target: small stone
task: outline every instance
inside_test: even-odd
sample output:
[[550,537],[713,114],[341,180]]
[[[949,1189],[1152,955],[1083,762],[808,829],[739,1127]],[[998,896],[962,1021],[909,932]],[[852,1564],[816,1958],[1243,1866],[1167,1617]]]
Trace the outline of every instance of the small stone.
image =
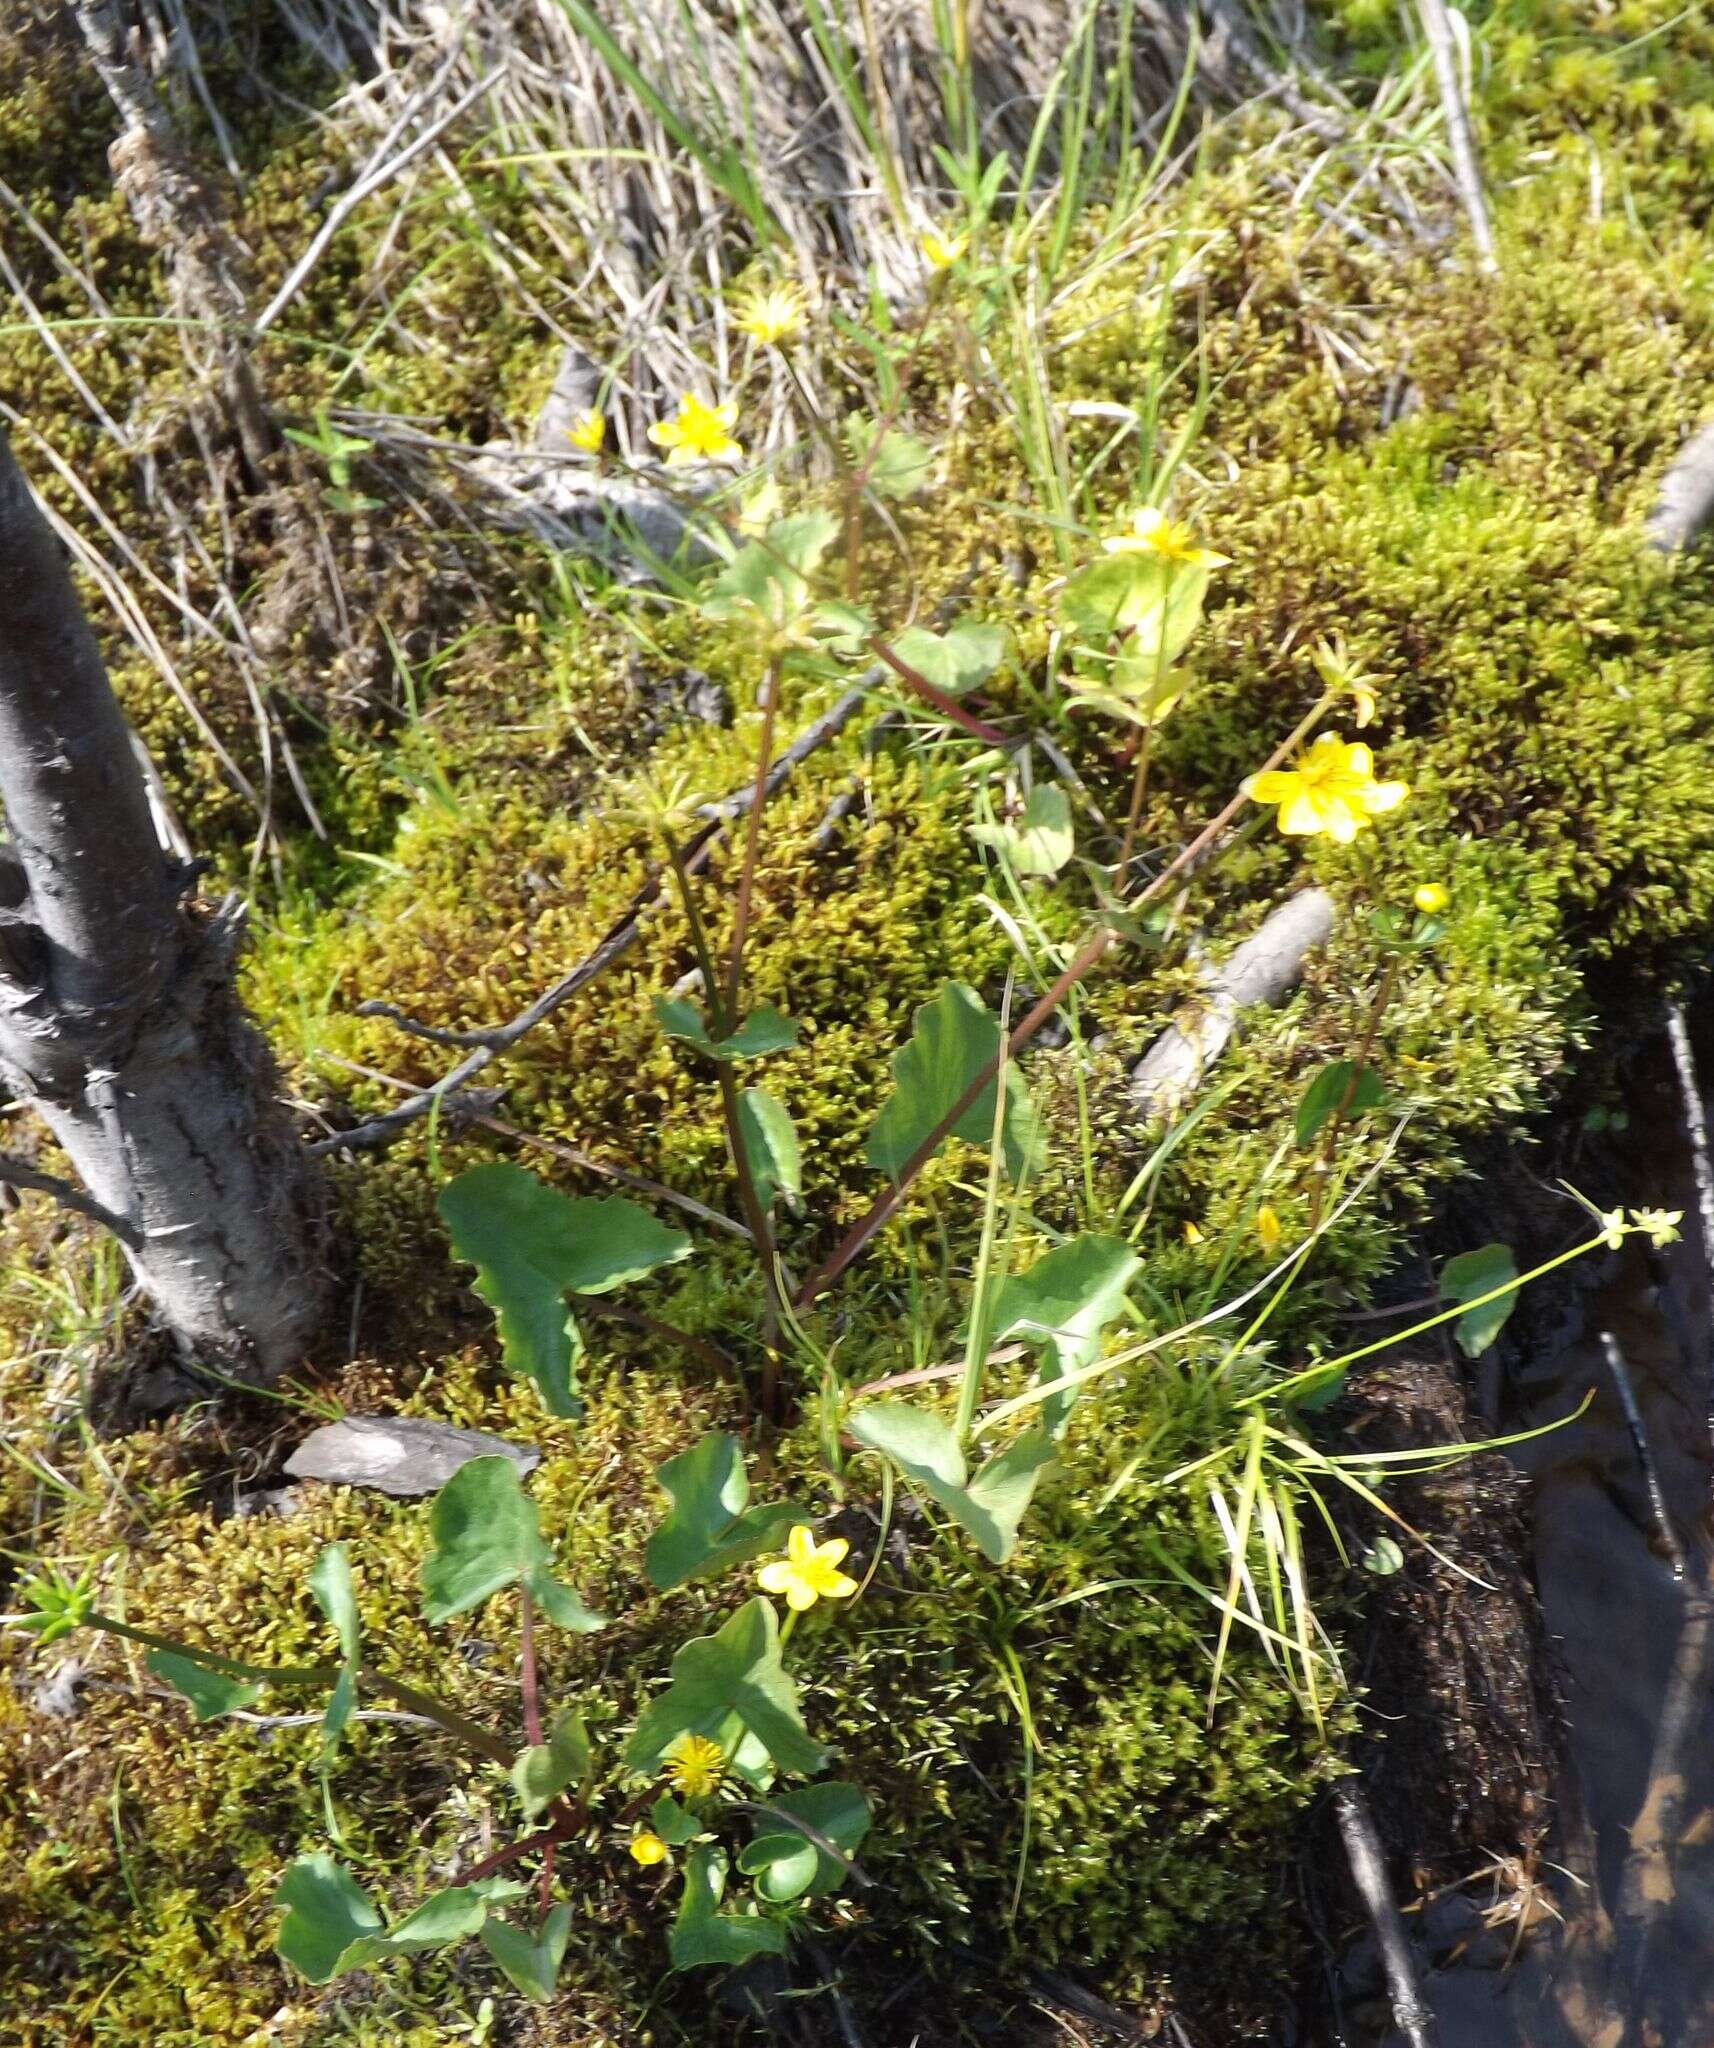
[[392,1417],[354,1417],[322,1427],[306,1438],[286,1463],[286,1471],[297,1479],[372,1488],[395,1496],[407,1497],[436,1492],[463,1464],[482,1456],[503,1455],[511,1459],[523,1476],[540,1463],[539,1451],[479,1432],[425,1419]]

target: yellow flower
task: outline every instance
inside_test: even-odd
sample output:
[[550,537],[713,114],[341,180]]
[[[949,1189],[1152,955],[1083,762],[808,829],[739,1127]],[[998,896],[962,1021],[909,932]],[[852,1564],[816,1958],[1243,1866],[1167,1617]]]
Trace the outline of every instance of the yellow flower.
[[1451,900],[1450,891],[1441,883],[1422,883],[1415,889],[1412,900],[1416,909],[1426,915],[1437,915],[1448,907]]
[[599,454],[604,446],[606,431],[606,419],[599,409],[592,407],[581,412],[567,429],[567,439],[572,447],[592,455]]
[[920,237],[920,246],[931,266],[937,270],[948,270],[964,256],[969,244],[968,232],[958,232],[946,237],[934,229],[927,229]]
[[783,1595],[792,1611],[807,1611],[819,1598],[844,1599],[858,1591],[858,1582],[838,1569],[850,1547],[844,1538],[834,1538],[818,1546],[808,1525],[796,1525],[789,1533],[785,1558],[764,1565],[758,1575],[759,1584],[767,1593]]
[[721,1745],[706,1737],[688,1734],[675,1743],[667,1758],[666,1775],[676,1791],[686,1798],[701,1798],[713,1796],[725,1778],[727,1761]]
[[1157,507],[1143,506],[1131,512],[1131,531],[1103,539],[1103,549],[1110,553],[1153,554],[1176,564],[1211,569],[1229,564],[1231,558],[1200,546],[1190,528],[1169,518]]
[[1621,1248],[1626,1232],[1625,1214],[1622,1209],[1617,1208],[1608,1212],[1597,1212],[1597,1221],[1603,1241],[1608,1249],[1616,1251]]
[[1336,633],[1319,641],[1311,651],[1311,659],[1329,691],[1350,697],[1353,704],[1355,723],[1359,729],[1367,727],[1376,715],[1381,679],[1362,670],[1349,655],[1343,634]]
[[1242,792],[1256,802],[1279,806],[1277,823],[1282,834],[1308,836],[1327,834],[1338,844],[1348,844],[1369,826],[1373,816],[1392,810],[1409,796],[1409,785],[1402,781],[1376,781],[1372,752],[1364,743],[1349,743],[1332,733],[1321,735],[1298,759],[1293,769],[1268,771],[1245,779]]
[[682,397],[677,415],[671,419],[657,422],[648,429],[651,443],[668,451],[666,459],[669,467],[677,467],[700,461],[742,456],[742,448],[731,432],[739,413],[735,400],[709,407],[687,391]]
[[1630,1213],[1633,1226],[1646,1233],[1656,1248],[1664,1248],[1680,1238],[1678,1226],[1682,1219],[1684,1211],[1667,1211],[1659,1209],[1635,1209]]
[[765,345],[778,345],[799,335],[805,326],[808,305],[798,284],[787,281],[753,287],[735,309],[735,325]]
[[1265,1203],[1257,1210],[1255,1218],[1255,1230],[1264,1252],[1271,1255],[1278,1246],[1283,1234],[1281,1222],[1273,1206]]
[[1186,1244],[1192,1246],[1202,1243],[1205,1239],[1205,1234],[1193,1220],[1187,1220],[1183,1226],[1183,1237]]
[[670,1852],[667,1843],[657,1834],[648,1830],[643,1830],[634,1836],[629,1843],[629,1854],[636,1863],[644,1867],[656,1866],[667,1860]]

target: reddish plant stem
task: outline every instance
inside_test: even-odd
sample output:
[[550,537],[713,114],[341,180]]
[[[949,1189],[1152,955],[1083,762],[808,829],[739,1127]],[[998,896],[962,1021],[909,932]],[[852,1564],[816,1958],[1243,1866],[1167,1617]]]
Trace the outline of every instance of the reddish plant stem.
[[[898,1210],[913,1182],[947,1137],[993,1083],[1003,1060],[1010,1063],[1104,956],[1119,933],[1105,923],[1094,930],[1059,977],[1025,1015],[948,1112],[905,1162],[894,1182],[838,1244],[832,1254],[805,1279],[794,1301],[799,1310],[807,1308],[826,1287],[843,1273]],[[1128,908],[1139,908],[1163,891],[1176,876],[1197,860],[1248,800],[1240,790],[1139,894]],[[1320,719],[1328,700],[1324,696],[1256,772],[1265,774],[1282,762]]]
[[539,1701],[538,1675],[535,1651],[533,1602],[528,1586],[520,1583],[520,1681],[524,1727],[527,1743],[533,1747],[541,1747],[544,1740]]
[[1009,734],[964,710],[957,701],[932,683],[877,636],[871,635],[866,642],[868,649],[929,705],[974,737],[990,745],[1007,748],[1015,744]]

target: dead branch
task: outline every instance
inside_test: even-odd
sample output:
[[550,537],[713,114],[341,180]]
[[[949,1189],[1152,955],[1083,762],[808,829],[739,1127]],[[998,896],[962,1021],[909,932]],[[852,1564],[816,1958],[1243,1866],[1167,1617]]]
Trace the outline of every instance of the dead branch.
[[1684,551],[1694,544],[1714,520],[1714,422],[1692,433],[1663,475],[1645,528],[1650,542],[1659,551],[1670,554]]
[[1498,265],[1489,214],[1463,86],[1459,48],[1445,0],[1418,0],[1419,14],[1432,57],[1445,119],[1454,184],[1468,219],[1480,269],[1489,274],[1497,273]]
[[1130,1073],[1130,1093],[1144,1115],[1171,1114],[1184,1103],[1225,1048],[1237,1028],[1241,1012],[1254,1004],[1280,1002],[1300,980],[1308,954],[1326,943],[1333,926],[1335,905],[1327,890],[1312,887],[1285,900],[1219,967],[1203,970],[1204,993],[1183,1008]]
[[1336,1784],[1331,1799],[1353,1880],[1375,1938],[1396,2026],[1408,2048],[1435,2048],[1437,2033],[1433,2014],[1421,1992],[1415,1961],[1403,1921],[1386,1874],[1384,1849],[1369,1805],[1356,1779],[1347,1777]]
[[[559,1009],[627,951],[640,935],[644,918],[663,893],[663,877],[659,873],[646,882],[592,951],[529,1005],[504,1024],[483,1033],[468,1034],[474,1042],[467,1056],[437,1082],[385,1113],[349,1130],[317,1141],[307,1148],[312,1155],[382,1148],[464,1086],[499,1053],[509,1049]],[[779,754],[768,774],[764,790],[770,799],[805,758],[844,730],[881,678],[879,670],[871,670]],[[685,848],[684,863],[692,874],[706,865],[727,826],[748,811],[754,799],[754,786],[747,787],[697,808],[697,815],[707,821]]]

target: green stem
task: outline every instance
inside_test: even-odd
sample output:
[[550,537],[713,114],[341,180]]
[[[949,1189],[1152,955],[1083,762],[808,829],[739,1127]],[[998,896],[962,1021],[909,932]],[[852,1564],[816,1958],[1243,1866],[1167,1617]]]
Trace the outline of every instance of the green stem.
[[748,932],[759,853],[762,820],[766,799],[780,689],[780,672],[777,660],[768,662],[761,685],[760,700],[762,720],[752,801],[749,809],[736,903],[726,988],[727,1015],[736,1020],[740,1014],[744,949]]

